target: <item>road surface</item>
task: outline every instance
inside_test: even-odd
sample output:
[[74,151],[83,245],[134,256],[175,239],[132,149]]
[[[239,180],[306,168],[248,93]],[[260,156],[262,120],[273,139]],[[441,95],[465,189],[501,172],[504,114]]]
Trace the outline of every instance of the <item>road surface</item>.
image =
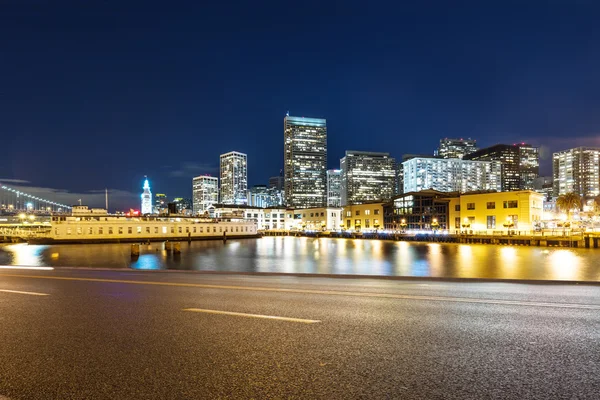
[[600,286],[580,285],[418,281],[197,274],[193,273],[72,270],[32,271],[0,269],[0,398],[19,399],[193,399],[198,398],[407,399],[598,399],[600,384]]

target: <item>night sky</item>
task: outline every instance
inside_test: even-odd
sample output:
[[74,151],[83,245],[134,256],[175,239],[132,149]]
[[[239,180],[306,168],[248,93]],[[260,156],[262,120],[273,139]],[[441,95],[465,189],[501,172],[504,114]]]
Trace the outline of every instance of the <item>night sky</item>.
[[582,145],[600,145],[600,2],[589,0],[358,2],[297,1],[209,2],[55,1],[4,0],[0,4],[0,181],[23,180],[22,185],[62,189],[79,194],[107,187],[122,195],[120,207],[137,206],[143,175],[149,175],[154,191],[191,198],[191,177],[204,173],[217,175],[219,154],[234,150],[248,153],[250,185],[265,183],[283,167],[283,119],[288,109],[291,115],[327,118],[328,126],[329,168],[337,168],[345,150],[386,151],[399,158],[405,153],[432,153],[442,137],[472,137],[482,146],[523,141],[542,146],[542,173],[550,174],[550,152]]

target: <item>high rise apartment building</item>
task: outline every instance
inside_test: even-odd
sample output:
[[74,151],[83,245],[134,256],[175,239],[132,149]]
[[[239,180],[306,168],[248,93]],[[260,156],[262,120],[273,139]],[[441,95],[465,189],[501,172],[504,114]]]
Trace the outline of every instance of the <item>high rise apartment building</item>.
[[218,178],[210,176],[199,176],[193,178],[192,186],[193,184],[193,210],[194,214],[203,214],[211,205],[220,203],[218,197],[219,191]]
[[440,143],[438,149],[435,153],[435,155],[444,158],[457,158],[462,159],[466,155],[477,151],[476,140],[470,139],[459,139],[445,138],[440,140]]
[[356,151],[346,151],[345,156],[340,160],[340,164],[342,172],[341,181],[341,205],[343,206],[363,203],[378,200],[387,200],[392,198],[396,191],[396,160],[387,153]]
[[287,115],[284,120],[284,172],[285,200],[288,207],[300,208],[321,207],[327,204],[327,178],[326,174],[327,154],[327,128],[325,119],[297,117]]
[[553,154],[553,180],[554,188],[553,192],[554,196],[563,195],[572,191],[587,200],[600,195],[600,148],[586,147],[578,147],[554,153]]
[[248,203],[247,197],[248,193],[247,172],[247,155],[243,153],[234,151],[220,155],[220,181],[221,185],[220,192],[220,204],[231,204],[242,205]]
[[327,207],[341,207],[341,175],[342,171],[339,169],[332,169],[327,171]]

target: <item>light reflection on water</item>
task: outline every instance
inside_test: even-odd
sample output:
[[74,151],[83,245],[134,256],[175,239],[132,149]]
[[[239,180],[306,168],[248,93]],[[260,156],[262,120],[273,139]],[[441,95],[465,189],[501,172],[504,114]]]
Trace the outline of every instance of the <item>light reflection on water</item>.
[[141,255],[136,259],[130,258],[130,244],[60,245],[44,246],[19,244],[0,246],[0,264],[38,266],[54,266],[128,268],[150,270],[162,269],[305,273],[451,277],[478,278],[539,279],[574,280],[600,280],[600,249],[577,249],[429,243],[418,243],[349,239],[268,237],[256,240],[230,240],[225,244],[221,241],[208,241],[181,243],[181,255],[166,252],[162,243],[141,246]]

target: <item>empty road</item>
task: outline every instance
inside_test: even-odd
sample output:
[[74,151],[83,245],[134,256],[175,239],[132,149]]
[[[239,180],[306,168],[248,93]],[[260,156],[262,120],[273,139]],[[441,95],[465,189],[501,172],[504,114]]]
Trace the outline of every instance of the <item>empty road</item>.
[[193,399],[226,398],[387,399],[598,399],[600,384],[600,286],[581,285],[353,279],[277,276],[86,270],[36,270],[0,269],[0,398],[19,399]]

